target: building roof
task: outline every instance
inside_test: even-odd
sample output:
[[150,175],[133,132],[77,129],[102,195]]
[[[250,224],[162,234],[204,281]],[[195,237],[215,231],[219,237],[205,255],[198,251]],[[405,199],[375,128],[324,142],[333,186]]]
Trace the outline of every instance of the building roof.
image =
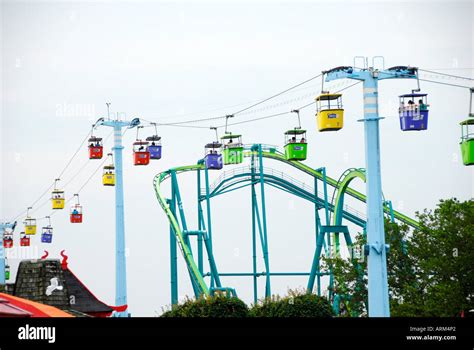
[[110,313],[114,310],[112,308],[99,300],[74,274],[74,273],[68,269],[63,270],[63,274],[66,284],[67,285],[71,303],[71,309],[87,314]]
[[[58,308],[33,301],[27,299],[21,298],[3,293],[0,293],[0,305],[4,305],[4,308],[8,308],[11,310],[17,309],[14,311],[23,313],[23,315],[19,315],[16,317],[73,317],[72,315]],[[4,311],[8,311],[7,309]]]
[[61,254],[63,258],[61,262],[57,259],[45,259],[47,255],[42,260],[24,260],[20,262],[14,286],[11,291],[12,295],[32,301],[53,306],[75,315],[108,316],[112,313],[114,309],[98,299],[81,281],[68,267],[67,260],[68,258],[62,250]]
[[[66,309],[70,308],[67,287],[64,282],[63,272],[59,259],[48,259],[46,260],[24,260],[19,263],[13,295],[22,298],[57,307],[61,309]],[[57,288],[50,288],[54,282],[57,282]]]
[[31,317],[32,313],[31,313],[20,308],[11,303],[7,299],[1,298],[0,299],[0,317]]

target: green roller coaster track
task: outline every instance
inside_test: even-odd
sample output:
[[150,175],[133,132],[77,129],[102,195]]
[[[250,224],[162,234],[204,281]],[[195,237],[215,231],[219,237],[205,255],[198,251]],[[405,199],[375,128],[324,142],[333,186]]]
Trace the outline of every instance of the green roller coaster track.
[[[324,233],[333,233],[334,247],[339,255],[339,233],[344,233],[348,247],[352,244],[347,227],[341,225],[343,218],[361,227],[365,227],[365,219],[344,205],[344,195],[346,194],[364,203],[367,196],[348,186],[356,177],[365,182],[365,169],[348,169],[339,180],[326,176],[324,168],[314,169],[298,161],[290,161],[273,146],[257,144],[245,147],[244,158],[251,158],[251,166],[232,170],[229,174],[223,173],[216,181],[214,185],[210,187],[208,172],[202,160],[197,164],[171,168],[154,176],[154,187],[157,198],[169,221],[170,226],[171,272],[171,298],[173,304],[177,303],[177,284],[176,245],[179,247],[186,263],[195,295],[208,295],[220,290],[235,293],[233,289],[221,287],[220,276],[251,276],[254,280],[254,301],[257,301],[257,277],[266,276],[265,297],[270,296],[270,276],[300,276],[309,275],[308,290],[312,292],[314,280],[318,279],[318,293],[320,293],[320,276],[330,275],[330,286],[332,282],[332,272],[321,272],[319,266],[320,256],[323,246],[327,253],[331,243],[329,236],[324,241]],[[317,246],[311,272],[290,272],[286,273],[270,272],[268,254],[264,192],[264,184],[275,187],[310,201],[315,204]],[[215,196],[252,185],[253,220],[253,273],[219,273],[212,253],[212,239],[210,199]],[[199,229],[195,231],[188,230],[176,174],[192,171],[197,172],[198,182],[198,197]],[[289,177],[284,173],[263,167],[263,157],[287,164],[313,177],[315,182],[314,189]],[[418,222],[391,208],[391,204],[384,202],[384,212],[391,217],[413,228],[418,228]],[[265,264],[265,272],[257,272],[255,259],[256,251],[257,227],[263,252]],[[171,198],[166,198],[162,191],[162,182],[169,178],[172,182]],[[198,236],[198,260],[197,264],[192,251],[189,236]],[[207,251],[210,272],[205,274],[203,264],[203,243]],[[261,205],[259,210],[255,188],[257,184],[261,185]],[[318,213],[319,209],[324,209],[326,216],[326,225],[322,225]],[[327,184],[334,189],[334,195],[331,201],[328,198]],[[206,201],[207,213],[206,220],[201,205],[202,201]],[[319,180],[323,185],[324,193],[320,195],[317,190]],[[201,188],[201,171],[205,176],[205,186]],[[205,281],[206,276],[211,278],[210,287]],[[331,225],[329,212],[333,213]]]

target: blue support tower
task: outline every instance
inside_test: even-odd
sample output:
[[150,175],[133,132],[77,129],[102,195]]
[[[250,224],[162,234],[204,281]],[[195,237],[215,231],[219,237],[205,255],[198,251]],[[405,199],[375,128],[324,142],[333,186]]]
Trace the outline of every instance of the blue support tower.
[[[115,246],[116,254],[116,297],[115,302],[117,306],[127,306],[126,268],[125,234],[124,219],[124,205],[123,176],[122,153],[124,147],[122,144],[122,128],[134,128],[140,124],[140,120],[136,118],[131,121],[122,121],[117,119],[113,120],[109,119],[105,120],[102,118],[95,124],[98,125],[112,127],[114,131],[114,148],[113,146],[116,175],[115,196],[116,206],[116,242]],[[128,309],[114,312],[114,317],[129,317]]]
[[390,317],[386,259],[387,248],[385,242],[383,208],[383,200],[381,184],[380,151],[379,123],[380,119],[378,112],[378,81],[384,79],[406,78],[417,79],[417,68],[401,66],[380,70],[372,68],[338,67],[322,73],[326,74],[326,81],[331,81],[337,79],[351,79],[363,81],[364,107],[364,119],[360,120],[364,123],[365,143],[367,198],[367,230],[368,260],[368,311],[370,317]]

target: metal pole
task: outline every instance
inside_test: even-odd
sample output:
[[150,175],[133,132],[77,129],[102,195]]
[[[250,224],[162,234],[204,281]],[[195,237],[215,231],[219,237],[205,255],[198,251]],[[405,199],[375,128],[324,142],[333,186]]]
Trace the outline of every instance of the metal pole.
[[380,151],[379,128],[378,101],[378,80],[375,78],[370,70],[364,80],[364,120],[366,167],[367,195],[367,243],[369,247],[368,264],[368,285],[369,305],[368,309],[370,317],[390,317],[388,290],[384,226],[383,209],[383,201],[381,185]]
[[[201,170],[197,170],[197,189],[198,223],[198,231],[202,231],[203,227],[202,222],[203,224],[201,201],[200,202],[201,194]],[[198,269],[202,275],[204,271],[203,266],[203,238],[201,233],[199,233],[197,238],[198,256]]]
[[255,209],[256,211],[255,205],[256,205],[254,196],[255,194],[255,157],[253,152],[252,154],[251,161],[252,183],[251,198],[252,196],[252,256],[253,278],[253,286],[254,300],[254,304],[256,304],[258,300],[258,289],[257,271],[256,238],[256,224]]
[[262,217],[263,231],[263,235],[265,242],[265,248],[264,257],[266,264],[266,297],[271,297],[270,272],[269,262],[268,245],[267,233],[266,212],[265,200],[264,183],[264,173],[263,164],[262,149],[262,145],[260,144],[258,145],[259,157],[260,184],[261,194],[261,201]]
[[[122,145],[122,123],[114,122],[114,148],[113,146],[116,174],[115,198],[116,202],[116,302],[115,300],[117,306],[127,305],[126,271],[125,240],[124,217],[124,204],[123,181],[122,151],[124,147]],[[129,315],[127,310],[116,312],[114,316],[121,317],[126,317]]]
[[[319,232],[320,219],[319,216],[319,210],[317,201],[318,197],[318,178],[314,176],[314,183],[315,203],[315,237],[316,239],[315,246],[317,246],[318,238],[320,233]],[[316,277],[317,279],[317,291],[319,297],[321,294],[321,277],[319,273]],[[320,270],[318,266],[318,271]]]
[[[206,167],[205,169],[205,176],[206,196],[206,200],[207,222],[207,237],[209,241],[208,244],[208,254],[213,258],[212,236],[211,216],[210,199],[209,177],[208,169]],[[215,280],[216,276],[212,275],[211,276],[211,287],[214,287]]]
[[[177,241],[175,235],[174,228],[170,224],[170,267],[171,301],[172,305],[178,304],[178,288],[177,267]],[[173,215],[176,217],[176,207],[174,191],[174,187],[172,187],[172,199],[167,200],[168,204]]]

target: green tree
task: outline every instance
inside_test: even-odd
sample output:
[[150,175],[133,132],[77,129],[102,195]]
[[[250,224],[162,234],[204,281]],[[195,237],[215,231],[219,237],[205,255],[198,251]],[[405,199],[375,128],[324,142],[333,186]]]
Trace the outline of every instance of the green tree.
[[[474,308],[474,200],[463,202],[453,199],[440,201],[435,210],[426,210],[417,216],[421,227],[411,233],[408,226],[385,221],[386,242],[391,246],[387,256],[387,265],[391,312],[391,316],[458,316],[462,310],[466,312]],[[332,258],[323,260],[326,268],[332,266],[334,274],[334,292],[342,297],[341,308],[341,315],[359,315],[367,312],[367,281],[366,274],[367,268],[366,259],[355,259]],[[356,237],[354,247],[362,247],[366,242],[365,237],[361,234]]]
[[426,210],[418,216],[420,224],[420,229],[414,231],[407,247],[416,277],[415,283],[406,286],[403,301],[394,306],[394,313],[401,316],[429,316],[450,317],[458,315],[463,311],[467,312],[474,309],[474,199],[462,202],[455,199],[441,200],[434,210]]

